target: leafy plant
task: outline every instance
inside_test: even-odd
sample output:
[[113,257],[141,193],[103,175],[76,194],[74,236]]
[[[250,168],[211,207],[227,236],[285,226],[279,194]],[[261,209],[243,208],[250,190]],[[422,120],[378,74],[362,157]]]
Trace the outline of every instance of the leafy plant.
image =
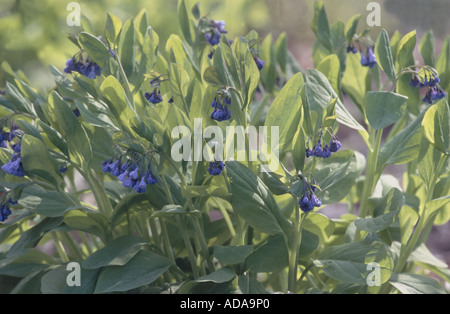
[[[225,23],[202,16],[198,5],[188,8],[183,0],[177,5],[182,34],[172,34],[164,47],[160,47],[158,34],[149,26],[145,10],[133,19],[124,22],[112,14],[107,14],[105,31],[94,35],[87,30],[69,37],[80,51],[67,61],[65,68],[49,66],[56,86],[45,96],[30,86],[22,72],[16,72],[4,61],[1,66],[8,83],[1,101],[1,170],[0,288],[3,293],[234,293],[267,293],[273,291],[300,293],[446,293],[442,283],[450,280],[448,266],[430,253],[425,244],[432,226],[449,222],[449,144],[450,114],[447,95],[450,90],[450,37],[436,60],[433,33],[427,33],[418,45],[424,62],[419,66],[413,55],[417,40],[415,31],[403,36],[397,32],[390,38],[384,29],[373,43],[368,31],[356,32],[360,16],[330,25],[322,2],[316,2],[311,27],[317,37],[312,53],[316,69],[303,70],[288,50],[286,36],[260,38],[255,31],[236,39],[227,38]],[[245,147],[227,147],[228,159],[220,158],[221,140],[204,135],[210,127],[223,131],[243,129]],[[335,135],[341,125],[358,132],[367,147],[367,155],[346,148]],[[334,220],[314,209],[337,203],[348,204],[348,213]],[[258,126],[275,146],[257,151],[253,145],[261,142],[251,135]],[[79,285],[68,285],[68,268],[74,261],[81,266]],[[406,165],[402,184],[384,171],[388,165]],[[348,96],[360,111],[363,121],[359,122],[343,104]],[[239,132],[226,133],[227,141]],[[433,272],[441,282],[425,275]],[[174,158],[177,152],[188,158]]]

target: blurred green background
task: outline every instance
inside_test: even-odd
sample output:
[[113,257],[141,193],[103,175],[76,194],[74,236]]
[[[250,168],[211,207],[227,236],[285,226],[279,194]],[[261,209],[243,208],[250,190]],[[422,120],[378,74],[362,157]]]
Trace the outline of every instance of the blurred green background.
[[[47,65],[52,64],[63,70],[65,62],[77,49],[66,37],[66,33],[77,33],[81,30],[77,27],[69,27],[66,22],[68,14],[67,5],[72,0],[0,0],[0,61],[7,60],[15,70],[22,69],[30,79],[31,86],[41,89],[49,88],[52,84]],[[268,33],[272,33],[276,37],[282,32],[287,32],[290,49],[304,68],[312,67],[311,48],[314,38],[310,26],[314,0],[194,0],[188,2],[191,6],[199,1],[202,15],[208,13],[211,18],[226,21],[226,26],[231,38],[245,34],[253,28],[263,37]],[[380,0],[381,10],[381,26],[391,33],[397,29],[404,34],[416,28],[420,39],[422,33],[430,29],[434,31],[438,48],[442,40],[450,34],[450,5],[448,0]],[[111,0],[89,1],[76,1],[80,5],[82,14],[88,17],[95,29],[96,35],[100,35],[106,20],[106,13],[110,12],[125,20],[135,17],[143,7],[147,10],[150,23],[159,35],[163,43],[170,34],[179,31],[177,16],[177,0],[133,0],[129,1]],[[362,14],[360,28],[365,27],[366,16],[371,12],[366,10],[369,0],[324,0],[330,23],[340,20],[346,21],[355,14]],[[4,86],[4,80],[0,72],[0,88]],[[376,28],[372,31],[375,38],[379,32]]]

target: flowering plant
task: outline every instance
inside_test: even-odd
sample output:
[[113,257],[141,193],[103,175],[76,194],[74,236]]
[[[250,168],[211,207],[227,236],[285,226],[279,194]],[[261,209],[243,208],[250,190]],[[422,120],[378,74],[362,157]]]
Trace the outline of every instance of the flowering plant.
[[[417,64],[413,54],[417,40],[415,32],[390,36],[383,29],[374,43],[366,31],[356,33],[360,16],[330,26],[323,4],[317,1],[311,27],[318,38],[312,51],[315,69],[303,70],[288,50],[286,36],[260,38],[254,30],[240,38],[228,38],[226,24],[201,15],[198,4],[191,9],[181,0],[177,7],[182,34],[172,34],[164,47],[160,47],[158,34],[149,26],[146,11],[125,22],[108,13],[104,33],[91,35],[87,30],[69,37],[80,50],[63,65],[49,66],[56,86],[46,95],[29,86],[23,73],[1,64],[8,82],[0,98],[0,164],[1,208],[0,217],[0,292],[85,293],[264,293],[278,291],[285,293],[446,293],[442,283],[450,281],[447,264],[430,254],[425,242],[433,225],[449,222],[449,184],[450,112],[447,97],[450,87],[450,37],[436,60],[432,33],[426,33],[419,46],[423,62]],[[367,154],[346,148],[336,134],[341,126],[358,132],[367,148]],[[348,206],[348,212],[337,219],[328,217],[320,209],[338,202]],[[385,172],[387,165],[406,165],[402,183]],[[343,104],[348,98],[362,116],[361,123]],[[242,135],[244,145],[233,149],[234,136]],[[70,281],[68,266],[79,265],[79,271]],[[227,129],[226,140],[217,134]],[[425,275],[432,272],[438,280]]]

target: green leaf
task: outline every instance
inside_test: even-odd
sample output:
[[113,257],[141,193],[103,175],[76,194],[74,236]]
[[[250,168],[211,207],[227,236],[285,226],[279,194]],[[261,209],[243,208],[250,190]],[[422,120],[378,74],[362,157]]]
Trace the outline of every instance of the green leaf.
[[379,35],[375,47],[375,51],[377,55],[377,59],[379,64],[381,68],[386,74],[391,81],[394,82],[396,77],[395,64],[391,49],[391,47],[388,33],[384,28]]
[[256,247],[252,253],[248,256],[245,262],[245,269],[251,272],[257,273],[260,272],[275,272],[279,271],[287,266],[289,258],[288,249],[286,245],[286,242],[282,235],[278,235],[276,236],[271,236],[266,239]]
[[51,126],[60,133],[67,143],[71,160],[83,167],[89,164],[92,158],[92,149],[90,141],[84,128],[81,123],[73,113],[70,107],[61,97],[58,93],[54,91],[49,96],[48,102],[49,106],[45,109],[45,113],[48,120],[51,121]]
[[322,60],[320,64],[315,68],[324,74],[333,88],[337,95],[341,95],[341,85],[340,62],[338,56],[333,53]]
[[190,14],[187,7],[186,2],[185,0],[180,0],[178,6],[178,17],[181,29],[184,37],[186,41],[189,45],[193,45],[193,34],[194,32],[192,23],[190,18]]
[[111,55],[107,47],[96,37],[86,32],[81,32],[78,38],[79,43],[83,50],[86,51],[89,56],[89,58],[99,65],[102,69],[105,66],[111,56]]
[[368,120],[370,124],[375,130],[379,130],[384,128],[396,122],[402,117],[405,110],[408,98],[402,95],[384,91],[382,92],[367,92],[365,101],[366,111],[366,115]]
[[[47,190],[35,185],[24,189],[21,196],[19,200],[19,204],[28,210],[30,210],[35,213],[48,217],[59,217],[63,216],[65,211],[69,208],[77,204],[79,205],[79,200],[75,197],[65,192],[62,192]],[[65,198],[62,193],[66,194]]]
[[46,234],[53,231],[62,225],[63,219],[59,217],[54,218],[45,218],[31,228],[23,232],[20,237],[11,247],[8,252],[9,256],[14,256],[18,252],[20,252],[24,249],[33,247],[37,246],[39,242],[44,236]]
[[352,100],[358,107],[362,113],[364,113],[365,107],[365,99],[366,91],[370,89],[370,72],[368,67],[361,66],[360,61],[358,54],[351,53],[347,55],[347,64],[346,69],[342,78],[342,86],[344,91]]
[[94,292],[95,284],[99,271],[98,269],[93,270],[81,268],[80,286],[68,286],[66,282],[67,278],[71,271],[67,269],[67,265],[62,265],[52,269],[42,276],[41,281],[41,292],[45,294],[91,294]]
[[[338,96],[324,74],[314,69],[306,70],[305,83],[306,93],[310,109],[317,112],[319,116],[322,116],[322,110],[325,109],[332,99],[338,98]],[[368,139],[368,133],[364,128],[350,113],[345,107],[340,99],[338,99],[336,105],[337,122],[338,122],[358,131],[368,146],[370,146]]]
[[144,239],[133,236],[124,236],[113,240],[104,247],[98,250],[88,257],[82,264],[83,268],[90,269],[95,269],[108,266],[122,266],[126,264],[145,246],[146,242]]
[[333,246],[325,249],[313,263],[318,267],[322,267],[325,274],[330,277],[338,281],[363,285],[367,284],[366,279],[372,270],[367,266],[371,263],[378,263],[380,270],[380,283],[383,284],[390,278],[394,264],[392,258],[389,253],[385,248],[382,243],[378,242],[369,243],[365,242],[355,242]]
[[244,245],[242,246],[213,246],[213,251],[212,256],[216,258],[221,264],[235,265],[239,264],[245,261],[245,260],[251,253],[253,249],[253,245]]
[[[302,101],[300,91],[304,85],[303,75],[300,73],[296,73],[286,84],[277,96],[269,108],[265,122],[265,126],[269,127],[278,127],[279,131],[278,133],[279,145],[278,147],[271,147],[273,151],[277,151],[282,154],[288,151],[292,150],[292,140],[299,127],[301,112]],[[267,138],[268,146],[272,141],[272,135],[268,133]]]
[[117,38],[119,35],[122,28],[123,23],[122,22],[118,17],[111,13],[107,13],[106,28],[106,38],[109,43],[110,47],[115,48],[117,42]]
[[331,33],[326,12],[324,6],[323,1],[316,1],[314,4],[314,17],[312,22],[311,27],[316,36],[322,45],[331,52],[333,49],[333,45],[332,40]]
[[118,53],[122,66],[127,77],[130,77],[133,72],[134,68],[134,63],[136,58],[135,55],[135,34],[134,23],[132,19],[126,21],[122,28],[119,38],[118,47]]
[[30,135],[25,134],[22,138],[21,143],[21,151],[22,163],[24,168],[27,173],[39,176],[40,177],[52,184],[56,187],[62,182],[62,178],[54,161],[50,155],[47,148],[44,143],[40,140]]
[[416,44],[416,31],[414,30],[407,34],[402,38],[398,44],[397,49],[397,62],[399,63],[400,69],[402,69],[410,65],[414,64],[413,50],[414,51]]
[[120,124],[121,128],[124,129],[132,134],[133,132],[130,125],[130,122],[136,115],[134,111],[129,104],[126,98],[125,92],[120,83],[114,76],[108,76],[103,82],[100,87],[100,89],[112,114]]
[[64,213],[64,223],[73,229],[87,232],[102,237],[103,241],[107,241],[110,237],[110,231],[109,224],[105,216],[97,212],[86,209],[73,209]]
[[203,276],[195,280],[197,282],[207,282],[220,283],[224,283],[232,280],[236,277],[236,273],[232,270],[227,268],[222,268],[218,270],[209,274]]
[[400,273],[402,274],[393,273],[389,281],[390,284],[392,285],[403,294],[446,294],[445,290],[442,288],[436,280],[421,275],[408,273]]
[[441,52],[436,62],[436,70],[438,71],[440,80],[440,85],[443,89],[447,90],[450,83],[450,36],[448,36],[445,40],[442,46]]
[[361,17],[361,14],[357,14],[352,17],[352,18],[348,20],[345,26],[345,35],[348,42],[349,43],[353,41],[353,37],[356,32],[357,26]]
[[260,178],[255,175],[251,170],[239,162],[232,161],[227,163],[227,172],[231,179],[232,204],[235,211],[239,215],[252,226],[268,234],[273,235],[280,233],[290,234],[291,224],[283,215],[280,211],[273,197]]
[[135,255],[128,263],[122,266],[108,266],[100,273],[94,293],[104,293],[128,291],[142,286],[151,284],[167,271],[170,265],[170,260],[146,250],[142,250]]
[[405,246],[408,242],[411,236],[419,217],[418,213],[412,208],[408,206],[403,206],[398,216],[399,220],[401,236],[401,242],[402,246]]
[[449,156],[450,152],[450,112],[449,105],[446,100],[441,100],[436,104],[432,106],[427,110],[423,119],[422,124],[425,136],[430,143],[438,150]]
[[424,64],[433,67],[435,67],[436,60],[435,53],[435,45],[434,34],[432,30],[429,30],[429,31],[425,33],[421,40],[419,44],[419,50],[421,54],[424,61]]
[[378,159],[377,169],[383,169],[388,164],[399,164],[406,163],[417,158],[419,152],[422,134],[421,123],[425,112],[422,112],[419,116],[412,121],[408,123],[406,127],[391,138],[381,147]]
[[340,151],[325,159],[321,158],[317,160],[316,166],[314,170],[314,177],[321,190],[317,193],[317,197],[321,199],[323,204],[329,204],[338,202],[347,196],[355,181],[359,176],[364,168],[365,164],[364,157],[359,153],[348,150],[344,151]]
[[205,82],[214,86],[221,87],[226,86],[226,82],[222,81],[221,75],[220,74],[217,68],[213,65],[206,68],[203,74],[203,79]]

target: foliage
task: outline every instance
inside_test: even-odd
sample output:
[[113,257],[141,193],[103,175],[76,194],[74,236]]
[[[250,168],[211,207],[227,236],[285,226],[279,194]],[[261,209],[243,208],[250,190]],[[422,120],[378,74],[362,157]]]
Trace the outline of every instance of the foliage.
[[[103,33],[91,33],[88,29],[69,37],[78,51],[63,66],[49,67],[56,86],[44,94],[29,85],[24,73],[1,63],[7,82],[4,96],[0,96],[1,134],[1,162],[0,288],[3,293],[267,293],[273,291],[305,293],[446,293],[441,283],[424,275],[430,271],[446,283],[450,280],[447,265],[432,255],[424,244],[432,226],[449,222],[449,143],[450,113],[447,96],[450,91],[450,37],[435,60],[433,33],[427,33],[418,45],[425,65],[418,66],[413,54],[417,42],[416,33],[390,35],[383,29],[374,43],[366,30],[356,33],[360,16],[330,25],[322,2],[316,2],[311,27],[317,38],[312,53],[316,69],[303,70],[287,49],[287,36],[260,38],[255,31],[229,41],[224,23],[201,15],[198,5],[190,8],[181,0],[177,12],[181,27],[180,33],[171,35],[163,47],[145,12],[125,21],[108,12]],[[279,144],[261,152],[255,161],[246,147],[232,152],[233,160],[176,159],[173,154],[185,129],[195,137],[214,125],[224,131],[229,127],[277,127],[278,133],[267,134]],[[341,125],[357,131],[367,146],[367,155],[344,148],[335,135]],[[350,212],[335,220],[314,209],[337,203],[347,204]],[[77,261],[81,266],[81,286],[66,285],[68,263]],[[406,164],[402,186],[385,173],[386,166]],[[200,147],[214,157],[220,145],[200,135]],[[364,118],[363,126],[342,103],[348,95]],[[251,132],[245,132],[245,144],[252,144]],[[276,161],[267,172],[265,160]],[[241,153],[248,153],[244,161],[238,160]],[[55,253],[43,249],[52,244]],[[81,177],[86,186],[77,183]]]

